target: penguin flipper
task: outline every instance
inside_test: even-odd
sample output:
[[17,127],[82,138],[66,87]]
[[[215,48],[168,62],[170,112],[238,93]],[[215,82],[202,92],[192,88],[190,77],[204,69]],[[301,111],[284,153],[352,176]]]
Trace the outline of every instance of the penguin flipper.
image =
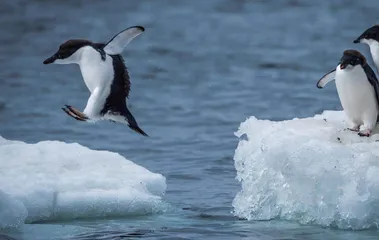
[[122,53],[122,52],[128,43],[129,44],[131,40],[132,40],[146,30],[141,26],[134,26],[123,30],[117,34],[110,40],[105,44],[104,49],[105,52],[110,55],[117,55]]
[[334,69],[332,70],[323,76],[317,83],[317,87],[321,89],[322,88],[328,83],[331,81],[335,80],[335,73],[336,69]]
[[[369,66],[367,62],[363,67],[364,70],[366,74],[368,80],[373,87],[375,92],[376,99],[379,106],[379,83],[375,73],[370,66]],[[376,123],[379,123],[379,115],[378,115]]]
[[374,89],[375,93],[376,99],[379,105],[379,83],[375,73],[370,66],[366,63],[363,67],[364,70],[366,74],[368,80]]

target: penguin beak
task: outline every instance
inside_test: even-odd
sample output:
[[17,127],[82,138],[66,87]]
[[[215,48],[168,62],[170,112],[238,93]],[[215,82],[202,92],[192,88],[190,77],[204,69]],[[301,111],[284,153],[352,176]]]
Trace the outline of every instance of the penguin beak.
[[44,64],[49,64],[54,63],[54,62],[57,58],[56,54],[54,54],[54,55],[46,59],[43,63]]
[[340,64],[340,69],[342,70],[346,68],[346,65],[343,63]]
[[353,43],[360,43],[360,39],[359,38],[355,40],[354,39]]

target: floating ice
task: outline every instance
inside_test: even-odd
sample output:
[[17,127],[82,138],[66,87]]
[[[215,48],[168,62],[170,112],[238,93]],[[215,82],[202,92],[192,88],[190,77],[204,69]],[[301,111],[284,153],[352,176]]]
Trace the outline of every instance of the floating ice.
[[165,179],[162,175],[153,173],[144,168],[133,163],[118,154],[105,151],[94,151],[75,143],[71,144],[55,141],[46,141],[35,144],[29,144],[22,142],[6,140],[0,136],[0,228],[17,225],[16,223],[25,219],[25,223],[81,218],[116,217],[154,213],[164,210],[164,205],[161,199],[166,189]]
[[238,146],[234,156],[237,173],[237,179],[241,182],[242,188],[233,201],[234,215],[251,220],[266,220],[277,218],[288,220],[294,220],[304,224],[313,224],[344,229],[357,229],[378,228],[379,220],[379,141],[378,128],[371,138],[362,138],[355,133],[345,129],[348,125],[347,119],[342,111],[327,111],[312,118],[298,119],[276,122],[265,120],[261,120],[251,117],[242,123],[236,135],[241,138]]
[[18,200],[13,198],[9,195],[5,193],[0,190],[0,229],[15,228],[17,228],[23,225],[24,221],[27,216],[27,211],[23,203]]

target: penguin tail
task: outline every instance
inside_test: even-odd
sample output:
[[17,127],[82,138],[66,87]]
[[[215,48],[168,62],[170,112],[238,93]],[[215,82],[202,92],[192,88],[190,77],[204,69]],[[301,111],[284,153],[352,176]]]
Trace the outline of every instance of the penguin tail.
[[128,124],[129,128],[130,128],[134,131],[144,136],[149,137],[148,134],[145,133],[138,125],[134,117],[131,112],[127,109],[125,116],[128,122]]

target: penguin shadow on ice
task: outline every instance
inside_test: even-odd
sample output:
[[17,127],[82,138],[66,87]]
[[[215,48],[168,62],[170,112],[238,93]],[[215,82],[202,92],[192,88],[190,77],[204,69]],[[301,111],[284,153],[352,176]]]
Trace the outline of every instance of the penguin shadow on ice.
[[82,112],[67,104],[62,110],[69,116],[79,121],[90,122],[95,122],[99,120],[107,120],[126,124],[134,131],[144,136],[149,136],[138,126],[137,122],[127,106],[126,100],[129,96],[130,88],[130,77],[121,54],[124,49],[129,42],[139,35],[144,32],[144,28],[140,26],[134,26],[121,31],[106,43],[95,43],[87,40],[79,39],[72,39],[61,44],[57,52],[43,62],[45,64],[78,64],[80,68],[83,79],[88,89],[91,93],[84,111]]
[[[375,127],[379,120],[378,116],[379,110],[379,83],[374,72],[367,62],[366,58],[359,51],[350,49],[344,51],[339,63],[338,63],[337,67],[326,74],[317,82],[317,88],[323,88],[328,83],[333,80],[335,80],[338,95],[343,109],[350,123],[350,125],[346,130],[357,132],[360,137],[369,137],[374,133]],[[375,133],[379,132],[377,128]]]

